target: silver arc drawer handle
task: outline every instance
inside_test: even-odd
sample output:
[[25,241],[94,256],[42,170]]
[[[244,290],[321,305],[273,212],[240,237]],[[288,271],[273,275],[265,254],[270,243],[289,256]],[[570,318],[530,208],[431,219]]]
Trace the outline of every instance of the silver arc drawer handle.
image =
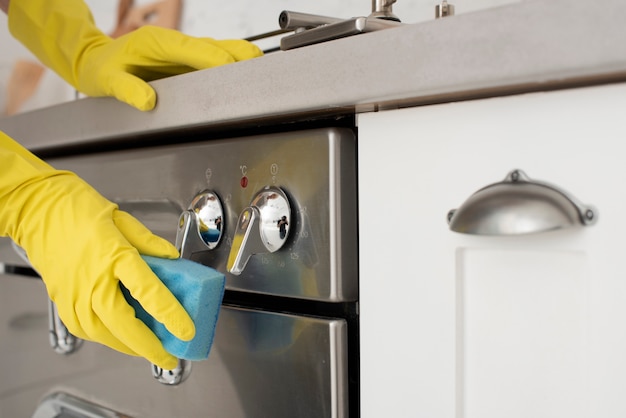
[[521,170],[512,170],[503,181],[486,186],[473,194],[457,209],[448,212],[448,225],[452,231],[466,234],[500,236],[530,234],[577,226],[588,226],[597,223],[598,213],[594,206],[585,205],[564,190],[551,184],[531,179]]

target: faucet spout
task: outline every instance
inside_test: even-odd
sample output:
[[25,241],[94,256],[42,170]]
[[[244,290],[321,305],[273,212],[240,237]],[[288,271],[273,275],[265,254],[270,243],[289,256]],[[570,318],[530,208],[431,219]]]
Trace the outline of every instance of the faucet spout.
[[397,0],[372,0],[372,12],[369,17],[381,18],[382,19],[397,21],[399,22],[401,20],[392,12],[393,5]]

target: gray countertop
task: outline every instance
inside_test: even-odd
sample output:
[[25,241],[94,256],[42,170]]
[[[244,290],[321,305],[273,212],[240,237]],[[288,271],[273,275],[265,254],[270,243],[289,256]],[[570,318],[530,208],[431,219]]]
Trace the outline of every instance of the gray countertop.
[[36,150],[98,142],[135,135],[196,127],[218,127],[257,121],[269,121],[305,115],[371,111],[463,99],[626,80],[626,3],[622,0],[605,0],[601,5],[581,0],[532,0],[483,11],[389,29],[288,51],[272,53],[256,59],[152,82],[158,94],[158,105],[152,112],[140,112],[110,98],[84,99],[22,114],[0,120],[0,128],[30,149]]

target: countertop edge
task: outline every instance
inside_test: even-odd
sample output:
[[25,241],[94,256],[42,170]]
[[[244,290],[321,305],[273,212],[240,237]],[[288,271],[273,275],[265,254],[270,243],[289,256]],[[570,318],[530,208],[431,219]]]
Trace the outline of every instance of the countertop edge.
[[231,125],[253,120],[279,118],[294,114],[343,112],[347,109],[361,112],[476,97],[626,80],[626,45],[616,41],[626,39],[626,27],[620,17],[626,15],[626,2],[611,0],[601,8],[591,3],[578,0],[532,0],[477,12],[360,35],[293,50],[277,52],[252,60],[160,80],[152,83],[160,100],[152,112],[140,112],[110,98],[88,98],[0,119],[0,128],[32,150],[99,142],[114,138],[193,127]]

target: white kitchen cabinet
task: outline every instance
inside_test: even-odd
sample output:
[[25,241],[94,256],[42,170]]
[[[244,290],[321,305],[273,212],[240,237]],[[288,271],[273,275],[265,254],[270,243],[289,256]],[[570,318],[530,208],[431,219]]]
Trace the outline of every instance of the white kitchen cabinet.
[[[404,417],[469,418],[626,417],[626,242],[626,162],[625,83],[602,86],[520,95],[363,114],[358,119],[361,364],[361,401],[363,418],[387,416]],[[597,224],[515,236],[479,236],[451,232],[446,215],[482,187],[500,181],[513,169],[523,169],[529,177],[556,185],[598,210]]]

